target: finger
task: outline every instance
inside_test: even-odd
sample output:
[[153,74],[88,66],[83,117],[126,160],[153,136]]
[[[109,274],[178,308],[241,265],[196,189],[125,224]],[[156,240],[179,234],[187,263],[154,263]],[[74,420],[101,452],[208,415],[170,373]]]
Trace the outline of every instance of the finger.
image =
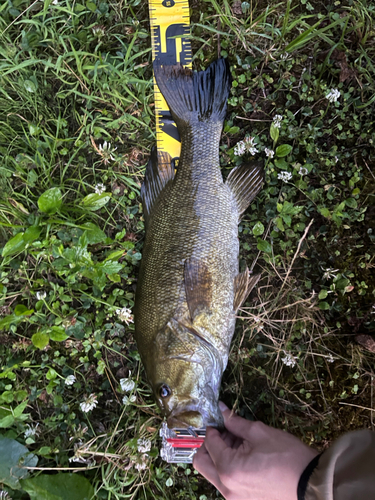
[[231,455],[231,447],[227,445],[224,439],[222,439],[221,435],[217,429],[210,427],[208,427],[206,431],[206,436],[204,444],[216,468],[220,468],[220,464],[224,458],[229,459]]
[[239,438],[238,437],[233,435],[232,433],[225,429],[225,430],[221,432],[221,437],[226,444],[229,448],[236,449],[243,443],[243,439]]
[[238,438],[247,439],[249,435],[250,429],[252,422],[238,416],[230,409],[225,409],[222,413],[224,420],[224,424],[227,430],[232,434]]
[[193,458],[193,467],[199,472],[208,480],[212,483],[216,485],[220,480],[217,472],[213,462],[204,444],[203,444],[196,453]]
[[226,429],[232,434],[242,441],[236,443],[236,447],[242,444],[243,439],[250,441],[254,444],[265,441],[263,439],[269,439],[272,435],[274,429],[265,425],[260,422],[256,422],[250,421],[236,415],[233,410],[230,410],[224,403],[220,401],[219,406],[223,416]]
[[227,491],[220,479],[218,473],[214,464],[204,444],[203,444],[199,450],[196,453],[193,459],[193,467],[203,476],[210,482],[222,493],[225,498]]

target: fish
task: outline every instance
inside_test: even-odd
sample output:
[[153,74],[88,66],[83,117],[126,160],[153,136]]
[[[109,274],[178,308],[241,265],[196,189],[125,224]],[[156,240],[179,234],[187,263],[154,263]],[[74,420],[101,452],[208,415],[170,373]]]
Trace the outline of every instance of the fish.
[[233,168],[224,183],[220,167],[219,147],[231,84],[231,76],[228,61],[220,57],[204,71],[194,72],[180,65],[166,65],[155,59],[154,73],[157,84],[167,103],[181,139],[181,152],[177,169],[168,153],[154,149],[146,168],[141,194],[145,224],[145,238],[136,289],[134,315],[136,344],[157,404],[166,420],[169,428],[202,428],[208,425],[223,429],[223,418],[218,406],[219,394],[222,375],[227,365],[231,341],[234,333],[237,311],[260,276],[250,276],[248,269],[240,273],[238,227],[241,216],[260,190],[264,179],[262,165],[243,165]]

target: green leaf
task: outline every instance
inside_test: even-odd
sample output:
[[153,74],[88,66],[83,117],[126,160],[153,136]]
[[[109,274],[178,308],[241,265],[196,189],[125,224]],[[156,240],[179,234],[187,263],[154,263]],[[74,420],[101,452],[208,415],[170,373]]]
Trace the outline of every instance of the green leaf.
[[49,214],[53,214],[57,212],[60,208],[62,204],[62,194],[60,188],[55,187],[46,191],[39,197],[38,202],[39,209],[43,212]]
[[122,257],[124,253],[124,250],[117,250],[112,252],[106,257],[107,258],[103,261],[106,262],[110,260],[118,260],[118,258]]
[[324,207],[318,207],[318,210],[322,216],[323,215],[325,218],[330,219],[331,219],[331,214],[328,208]]
[[263,234],[265,229],[263,224],[262,223],[258,221],[254,226],[252,230],[254,236],[259,236]]
[[95,3],[88,1],[90,2],[86,2],[86,6],[90,11],[95,12],[97,7]]
[[276,127],[274,123],[272,123],[270,129],[270,135],[272,140],[276,143],[279,137],[279,129],[280,128]]
[[49,334],[50,339],[54,341],[58,341],[59,342],[64,341],[70,336],[66,335],[65,330],[63,327],[53,326],[50,333]]
[[49,455],[51,452],[52,451],[50,446],[44,446],[40,448],[37,453],[42,456]]
[[94,496],[94,489],[88,480],[84,476],[77,474],[60,473],[53,475],[42,474],[38,476],[28,479],[22,480],[22,487],[29,495],[31,500],[91,500]]
[[108,274],[108,279],[112,281],[112,282],[119,283],[121,282],[121,276],[118,274]]
[[258,250],[263,251],[267,253],[272,253],[272,247],[270,243],[268,241],[264,240],[258,239],[257,248]]
[[345,203],[348,207],[353,208],[357,208],[358,206],[358,205],[357,201],[353,198],[349,198],[345,200]]
[[5,257],[11,255],[13,255],[21,251],[25,248],[26,245],[24,241],[23,236],[24,233],[19,233],[16,235],[7,242],[4,247],[2,252],[2,256]]
[[81,12],[85,10],[85,6],[79,3],[76,3],[74,7],[74,11],[77,13]]
[[3,483],[14,489],[20,489],[21,487],[19,480],[28,477],[28,470],[21,466],[34,467],[37,465],[38,459],[35,455],[31,454],[27,448],[16,441],[16,440],[0,436],[0,483]]
[[106,273],[108,274],[112,274],[116,273],[121,270],[124,266],[123,264],[117,262],[111,261],[107,261],[101,264],[100,265],[101,269]]
[[15,418],[16,418],[20,417],[26,408],[28,403],[28,401],[24,401],[24,402],[20,404],[13,410],[13,414]]
[[14,310],[14,314],[17,316],[21,316],[30,315],[35,311],[33,309],[29,310],[25,305],[20,304],[16,306]]
[[32,336],[31,340],[34,346],[41,350],[45,348],[48,345],[49,341],[49,335],[45,333],[39,332]]
[[276,149],[276,155],[279,157],[284,157],[288,155],[292,150],[293,149],[292,146],[291,146],[287,144],[285,144],[278,146]]
[[58,376],[57,372],[53,368],[49,368],[49,369],[46,375],[47,380],[53,380]]
[[24,235],[24,239],[25,243],[30,243],[36,240],[39,236],[41,232],[41,227],[35,226],[31,226],[25,231]]
[[37,87],[33,81],[29,80],[25,80],[24,82],[24,86],[27,91],[31,93],[35,93],[37,89]]
[[277,217],[276,221],[276,225],[279,230],[281,231],[285,231],[284,225],[283,224],[282,219],[281,217]]
[[93,193],[88,195],[79,203],[88,210],[95,211],[107,204],[110,199],[111,195],[111,193],[103,193],[101,194]]
[[107,238],[105,233],[95,224],[90,222],[88,222],[82,225],[85,229],[86,236],[87,240],[87,244],[95,244],[103,242],[106,238]]
[[[15,419],[13,415],[11,414],[0,419],[0,428],[10,428],[13,424],[15,421]],[[0,454],[1,452],[1,441],[0,443]]]
[[335,285],[336,289],[340,290],[344,290],[350,283],[350,280],[346,278],[341,278],[335,282]]
[[320,300],[325,299],[328,295],[328,291],[324,289],[322,289],[319,293],[318,297],[319,299]]
[[319,304],[319,308],[322,310],[328,310],[330,309],[330,305],[327,302],[323,301],[325,302],[320,302]]

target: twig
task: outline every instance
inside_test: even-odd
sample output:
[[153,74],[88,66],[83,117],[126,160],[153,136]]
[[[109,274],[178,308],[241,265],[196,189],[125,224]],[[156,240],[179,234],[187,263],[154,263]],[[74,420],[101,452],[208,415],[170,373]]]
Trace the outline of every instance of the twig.
[[314,219],[312,219],[309,224],[305,229],[304,233],[299,241],[297,249],[293,257],[291,264],[288,269],[287,272],[286,276],[281,287],[280,292],[282,291],[292,269],[296,258],[297,258],[301,246],[308,233],[311,226],[314,221]]
[[361,406],[359,405],[351,404],[343,402],[339,402],[339,404],[344,405],[350,406],[363,409],[368,410],[372,412],[375,412],[375,409],[370,408]]

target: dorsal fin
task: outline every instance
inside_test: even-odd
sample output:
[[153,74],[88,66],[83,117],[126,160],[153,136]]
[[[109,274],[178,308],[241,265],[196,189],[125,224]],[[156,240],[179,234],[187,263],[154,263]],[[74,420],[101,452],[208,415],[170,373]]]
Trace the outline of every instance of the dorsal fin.
[[246,270],[235,277],[234,282],[234,288],[235,294],[234,299],[233,310],[236,312],[246,299],[249,294],[259,280],[261,276],[260,274],[255,275],[250,277],[248,267]]
[[147,165],[143,185],[142,183],[141,194],[146,223],[154,206],[160,194],[166,186],[174,177],[174,168],[169,153],[157,151],[154,146],[151,153],[150,159]]
[[226,181],[226,183],[231,190],[237,203],[239,215],[243,213],[255,197],[260,190],[262,186],[264,175],[263,168],[258,164],[250,166],[244,165],[234,168],[230,173]]

